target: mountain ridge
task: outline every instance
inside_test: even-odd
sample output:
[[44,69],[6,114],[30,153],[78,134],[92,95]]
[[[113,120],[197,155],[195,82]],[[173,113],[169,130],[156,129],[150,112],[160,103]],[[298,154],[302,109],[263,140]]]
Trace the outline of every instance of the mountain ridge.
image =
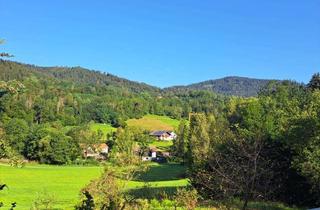
[[187,85],[179,86],[173,86],[164,89],[170,91],[193,90],[207,90],[215,92],[220,94],[234,96],[239,96],[248,97],[257,95],[261,88],[265,87],[269,82],[276,81],[280,81],[273,79],[260,79],[247,77],[235,76],[227,76],[222,78],[216,79],[212,79],[200,82]]
[[110,73],[88,69],[79,66],[75,67],[65,67],[61,66],[45,67],[30,64],[26,64],[14,61],[4,60],[0,60],[0,80],[10,80],[15,79],[19,80],[34,75],[44,77],[52,78],[74,82],[103,85],[109,85],[127,89],[137,93],[145,91],[155,94],[186,91],[199,90],[211,91],[220,94],[230,96],[240,96],[245,97],[256,96],[261,88],[262,88],[272,81],[278,81],[280,80],[260,79],[237,76],[227,76],[222,78],[203,81],[186,85],[179,85],[161,88],[142,82],[133,81],[128,79],[116,76]]

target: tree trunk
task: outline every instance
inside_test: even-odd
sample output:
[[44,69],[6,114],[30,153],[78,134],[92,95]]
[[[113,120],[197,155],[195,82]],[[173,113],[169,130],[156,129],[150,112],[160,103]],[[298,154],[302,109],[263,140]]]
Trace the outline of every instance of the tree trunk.
[[242,210],[246,210],[248,203],[248,198],[245,198],[245,200],[244,204],[242,208]]

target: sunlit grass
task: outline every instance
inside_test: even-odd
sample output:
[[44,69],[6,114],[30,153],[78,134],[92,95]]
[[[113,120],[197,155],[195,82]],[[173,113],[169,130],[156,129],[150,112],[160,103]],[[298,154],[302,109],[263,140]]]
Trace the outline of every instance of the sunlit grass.
[[178,127],[179,123],[179,120],[173,119],[169,117],[165,116],[151,115],[145,115],[143,118],[139,119],[130,119],[126,121],[128,125],[129,126],[142,128],[142,129],[150,131],[157,130],[174,130]]
[[16,168],[4,165],[0,165],[0,182],[8,185],[8,189],[0,191],[0,196],[5,205],[4,209],[6,209],[11,202],[17,202],[17,210],[21,209],[22,210],[29,209],[38,196],[46,192],[47,193],[54,196],[57,208],[66,209],[73,209],[73,207],[77,202],[79,198],[79,193],[82,187],[83,187],[93,179],[99,177],[102,171],[102,167],[66,166],[31,165],[28,165],[23,168]]
[[[10,188],[0,192],[1,201],[3,201],[7,208],[9,204],[13,202],[17,202],[17,210],[29,209],[38,196],[45,192],[55,197],[55,207],[63,209],[73,209],[73,206],[78,202],[80,190],[92,180],[98,178],[103,171],[103,167],[97,166],[93,167],[87,166],[57,166],[33,164],[28,164],[23,168],[16,168],[5,165],[0,165],[0,183],[6,183]],[[175,164],[163,164],[151,163],[150,169],[137,180],[131,181],[127,184],[128,189],[135,189],[143,187],[147,182],[150,187],[154,188],[169,187],[171,188],[187,186],[188,180],[184,178],[185,167]]]

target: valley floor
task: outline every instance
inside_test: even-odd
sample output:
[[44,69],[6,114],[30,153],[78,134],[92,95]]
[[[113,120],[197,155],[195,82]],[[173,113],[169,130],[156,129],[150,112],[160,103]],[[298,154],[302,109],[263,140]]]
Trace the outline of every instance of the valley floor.
[[[103,167],[93,166],[61,166],[39,165],[27,165],[22,168],[16,168],[5,165],[0,165],[0,182],[8,184],[8,188],[0,192],[1,201],[2,201],[7,205],[13,202],[17,203],[17,210],[31,209],[30,208],[36,200],[45,197],[50,197],[54,200],[55,206],[59,209],[72,209],[74,205],[78,202],[80,190],[93,179],[99,177],[103,170]],[[159,189],[167,189],[185,186],[189,183],[183,176],[185,168],[177,164],[152,164],[149,171],[138,179],[129,183],[128,188],[134,191],[144,186],[147,181],[149,187]]]
[[[55,209],[73,209],[79,200],[80,190],[93,179],[98,178],[104,168],[100,166],[56,166],[48,165],[28,164],[22,168],[16,168],[2,164],[0,167],[0,182],[8,184],[8,188],[0,192],[0,197],[6,208],[13,202],[17,203],[16,210],[25,210],[30,209],[35,201],[41,199],[48,198],[52,199]],[[152,163],[148,171],[137,179],[129,183],[128,188],[133,194],[139,197],[150,196],[143,194],[141,188],[147,185],[153,193],[164,191],[171,193],[175,191],[177,187],[182,187],[187,186],[188,180],[184,178],[185,170],[184,166],[177,164],[158,164]],[[249,203],[250,209],[281,210],[299,210],[286,207],[280,204],[266,203]],[[211,206],[220,206],[220,203],[209,202],[196,209],[220,209]],[[241,207],[241,201],[233,200],[232,205],[237,209]]]

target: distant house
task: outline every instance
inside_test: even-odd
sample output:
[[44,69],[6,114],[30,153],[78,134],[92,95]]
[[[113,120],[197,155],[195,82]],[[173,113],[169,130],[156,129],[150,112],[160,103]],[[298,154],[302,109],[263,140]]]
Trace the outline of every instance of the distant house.
[[142,157],[142,161],[152,161],[156,160],[157,156],[157,152],[158,152],[157,148],[153,147],[150,147],[147,153],[143,156]]
[[92,157],[90,158],[101,159],[105,159],[107,154],[108,154],[109,150],[109,148],[107,144],[103,143],[101,144],[95,144],[90,146],[80,145],[82,147],[83,151],[83,155],[85,158]]
[[178,136],[172,131],[168,131],[160,130],[156,130],[158,131],[154,131],[150,133],[150,136],[156,137],[159,140],[173,140]]

